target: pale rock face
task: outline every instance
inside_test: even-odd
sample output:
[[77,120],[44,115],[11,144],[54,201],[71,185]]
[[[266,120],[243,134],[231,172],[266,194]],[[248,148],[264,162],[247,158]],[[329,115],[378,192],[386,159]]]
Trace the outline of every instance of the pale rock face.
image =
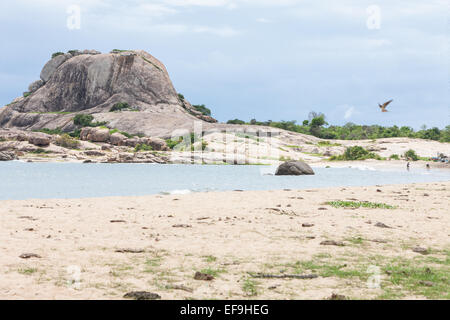
[[96,142],[109,142],[110,136],[109,130],[108,129],[100,128],[94,128],[86,127],[88,128],[83,128],[80,133],[80,139],[82,140]]
[[[194,122],[203,120],[214,122],[212,118],[188,112],[179,100],[178,95],[163,64],[151,55],[143,51],[130,51],[118,53],[101,54],[94,51],[85,51],[72,54],[59,55],[47,62],[41,73],[41,79],[46,83],[29,96],[16,101],[0,112],[0,127],[27,130],[35,130],[45,128],[53,129],[58,128],[69,131],[74,129],[73,122],[74,113],[85,113],[92,114],[96,121],[106,121],[108,127],[117,129],[134,134],[141,133],[148,136],[169,137],[174,129],[183,129],[192,130]],[[138,111],[109,112],[112,106],[119,102],[125,102]],[[63,114],[68,112],[72,114]]]
[[49,146],[52,138],[50,135],[49,135],[42,133],[33,133],[28,136],[28,142],[34,145],[44,147]]
[[70,54],[62,54],[64,55],[59,55],[54,58],[53,58],[45,64],[41,72],[40,77],[43,82],[47,82],[60,65],[61,65],[70,58],[73,56]]
[[37,80],[30,84],[28,88],[28,92],[30,92],[31,93],[36,91],[44,85],[44,82],[41,80]]
[[118,132],[114,132],[110,137],[110,143],[113,145],[118,146],[122,146],[124,145],[124,141],[128,138],[122,134]]
[[141,141],[145,144],[150,146],[154,149],[152,150],[161,151],[168,151],[170,150],[165,140],[158,138],[141,138]]

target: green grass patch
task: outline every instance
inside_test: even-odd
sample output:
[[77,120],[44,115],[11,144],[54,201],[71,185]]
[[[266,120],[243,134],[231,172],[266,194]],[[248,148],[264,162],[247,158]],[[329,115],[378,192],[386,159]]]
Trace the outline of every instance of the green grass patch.
[[258,294],[258,282],[255,281],[255,280],[248,278],[246,278],[243,282],[242,289],[247,296],[257,296]]
[[225,273],[228,272],[224,269],[220,269],[206,268],[199,271],[202,273],[204,273],[210,275],[214,277],[218,277],[221,273]]
[[205,262],[210,263],[216,262],[217,258],[215,256],[209,255],[207,256],[205,256],[203,257]]
[[30,152],[30,153],[35,154],[49,154],[53,152],[40,148],[39,148],[35,150]]
[[144,144],[137,144],[134,150],[134,152],[138,152],[153,151],[153,148],[151,146]]
[[109,112],[115,112],[124,110],[129,109],[131,108],[129,104],[125,102],[121,102],[114,104],[111,108]]
[[17,271],[21,274],[26,275],[31,275],[37,272],[38,270],[35,268],[25,268],[24,269],[20,269]]
[[329,201],[325,204],[330,205],[335,208],[362,208],[360,207],[366,208],[370,208],[391,209],[396,209],[397,207],[383,203],[365,202],[345,201],[340,200],[338,201]]
[[318,146],[323,147],[341,146],[342,146],[341,144],[337,143],[332,143],[328,141],[319,141],[318,144]]
[[107,122],[93,122],[94,118],[92,115],[88,114],[79,114],[74,117],[73,122],[76,126],[85,127],[96,127],[103,126],[107,124]]

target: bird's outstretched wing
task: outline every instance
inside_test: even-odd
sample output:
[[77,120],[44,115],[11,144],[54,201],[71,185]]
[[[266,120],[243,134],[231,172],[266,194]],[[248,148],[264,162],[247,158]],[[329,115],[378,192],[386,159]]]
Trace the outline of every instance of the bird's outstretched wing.
[[392,99],[388,101],[384,103],[384,104],[380,106],[380,108],[384,109],[394,100]]

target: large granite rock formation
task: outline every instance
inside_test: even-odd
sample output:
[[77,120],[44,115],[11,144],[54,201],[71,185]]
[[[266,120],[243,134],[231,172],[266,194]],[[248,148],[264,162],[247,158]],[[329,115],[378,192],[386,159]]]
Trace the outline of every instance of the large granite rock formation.
[[[40,76],[41,80],[33,82],[24,96],[16,99],[6,107],[0,109],[0,127],[33,130],[45,128],[54,129],[58,128],[64,131],[74,130],[73,118],[76,114],[83,113],[92,114],[96,121],[105,121],[108,127],[135,134],[139,133],[149,136],[169,137],[174,129],[185,129],[192,130],[194,122],[199,119],[208,123],[214,123],[215,119],[190,111],[188,102],[180,99],[163,64],[145,51],[116,51],[106,54],[101,54],[96,51],[86,50],[57,55],[45,64]],[[131,109],[118,112],[110,112],[111,107],[117,103],[127,103]]]
[[275,175],[314,175],[314,172],[310,166],[306,163],[302,161],[289,161],[282,163],[277,169]]

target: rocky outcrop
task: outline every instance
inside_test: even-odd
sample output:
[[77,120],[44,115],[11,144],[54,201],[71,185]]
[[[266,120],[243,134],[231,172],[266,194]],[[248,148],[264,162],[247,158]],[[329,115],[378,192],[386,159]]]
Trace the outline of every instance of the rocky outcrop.
[[44,81],[40,80],[36,80],[38,81],[35,81],[29,85],[28,90],[29,93],[32,93],[36,91],[44,85]]
[[109,129],[101,128],[96,128],[86,127],[81,130],[80,135],[80,139],[82,140],[96,142],[109,142],[110,136]]
[[42,147],[46,147],[46,146],[50,145],[50,144],[52,137],[49,135],[43,133],[33,132],[35,133],[30,133],[27,138],[28,142],[34,145]]
[[217,123],[217,120],[211,117],[212,116],[205,115],[200,112],[193,107],[188,101],[183,98],[180,97],[180,100],[184,109],[189,113],[196,117],[197,118],[206,122],[213,123]]
[[117,146],[121,146],[125,145],[124,142],[127,138],[126,136],[118,132],[114,133],[110,136],[110,143],[113,145]]
[[281,164],[277,169],[275,175],[314,175],[314,171],[312,169],[309,165],[302,161],[289,161]]
[[111,134],[110,133],[109,129],[93,127],[87,127],[80,130],[80,140],[86,141],[108,143],[115,146],[126,146],[134,148],[139,145],[146,145],[152,147],[153,150],[158,151],[170,151],[165,140],[159,138],[145,137],[136,137],[128,138],[124,135],[118,132]]
[[0,151],[0,161],[8,161],[15,160],[16,158],[16,156],[14,152],[8,151]]
[[[143,51],[115,51],[105,54],[89,50],[75,51],[57,55],[45,64],[40,75],[41,80],[30,84],[28,94],[23,97],[16,99],[5,108],[0,109],[0,127],[33,130],[45,128],[71,131],[76,128],[73,123],[74,115],[80,113],[92,114],[96,121],[105,121],[108,127],[135,134],[140,133],[147,136],[169,137],[174,129],[192,130],[194,122],[198,119],[212,123],[217,121],[212,118],[204,115],[193,109],[187,101],[181,102],[165,67],[158,59]],[[110,112],[111,107],[118,103],[127,103],[131,109],[118,112]]]

